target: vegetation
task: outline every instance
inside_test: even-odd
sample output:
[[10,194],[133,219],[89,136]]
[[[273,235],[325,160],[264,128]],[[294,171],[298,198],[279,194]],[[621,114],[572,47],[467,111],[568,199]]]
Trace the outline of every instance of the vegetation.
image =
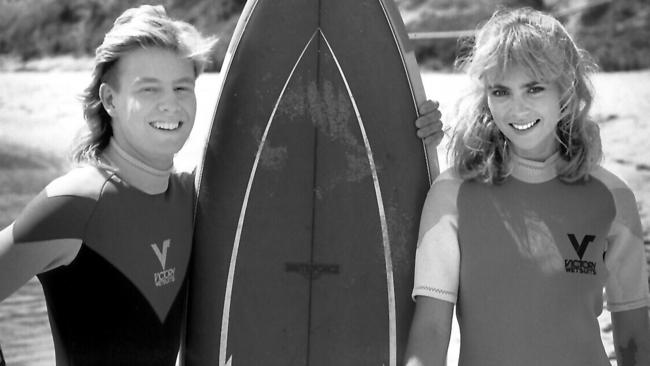
[[[128,7],[144,3],[157,3],[165,5],[172,15],[191,22],[204,32],[220,35],[222,39],[214,57],[216,70],[220,68],[229,40],[246,0],[0,0],[0,54],[16,58],[24,62],[32,59],[61,55],[87,56],[91,55],[115,17]],[[556,14],[569,28],[579,43],[596,57],[603,69],[608,71],[650,68],[650,9],[645,0],[590,1],[601,5],[583,7],[589,4],[590,0],[395,0],[399,5],[409,31],[442,31],[474,29],[482,22],[499,6],[529,6]],[[452,68],[458,46],[457,39],[415,40],[418,60],[429,69],[448,70]],[[584,9],[577,11],[570,11],[576,7]]]
[[205,33],[220,35],[223,39],[215,53],[214,60],[217,67],[221,64],[231,34],[246,0],[70,0],[0,0],[0,54],[17,58],[24,62],[32,59],[60,55],[73,55],[79,57],[93,55],[95,49],[101,42],[104,35],[118,15],[128,8],[142,4],[162,4],[172,16],[185,20],[194,24]]
[[630,70],[645,69],[650,67],[650,8],[648,0],[618,0],[608,4],[594,7],[583,13],[568,19],[567,26],[585,49],[589,50],[597,60],[603,70]]
[[[650,68],[650,10],[647,0],[615,0],[610,1],[584,0],[420,0],[401,0],[402,10],[409,31],[441,31],[474,29],[488,18],[497,7],[519,7],[526,6],[552,13],[565,24],[579,45],[589,51],[604,71],[630,70]],[[436,70],[450,69],[453,65],[456,54],[462,48],[463,40],[449,39],[437,39],[425,41],[415,41],[418,58],[422,64]]]

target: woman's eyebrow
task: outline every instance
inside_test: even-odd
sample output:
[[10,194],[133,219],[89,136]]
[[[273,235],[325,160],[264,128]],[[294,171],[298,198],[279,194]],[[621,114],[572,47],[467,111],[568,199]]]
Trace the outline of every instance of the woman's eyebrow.
[[522,88],[529,88],[543,83],[535,80],[533,81],[528,82],[523,85],[522,84]]
[[509,88],[503,85],[499,84],[495,84],[491,85],[488,85],[488,88],[491,89],[509,89]]

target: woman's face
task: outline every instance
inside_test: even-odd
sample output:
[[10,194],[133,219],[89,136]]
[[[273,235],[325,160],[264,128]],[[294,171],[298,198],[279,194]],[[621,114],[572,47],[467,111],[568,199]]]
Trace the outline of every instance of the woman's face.
[[521,157],[537,161],[544,161],[557,151],[558,143],[555,137],[555,130],[561,116],[560,103],[560,91],[557,83],[536,79],[521,66],[513,66],[498,77],[488,74],[486,80],[486,89],[488,105],[494,121],[499,129],[509,141],[514,153]]

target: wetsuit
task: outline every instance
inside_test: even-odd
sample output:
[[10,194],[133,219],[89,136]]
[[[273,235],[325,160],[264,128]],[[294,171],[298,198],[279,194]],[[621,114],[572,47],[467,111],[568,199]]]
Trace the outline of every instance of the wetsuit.
[[451,171],[444,172],[435,182],[427,198],[423,212],[417,253],[413,296],[427,296],[455,303],[461,338],[459,365],[504,366],[513,365],[610,365],[601,341],[597,316],[602,312],[604,287],[606,291],[608,308],[614,312],[649,306],[648,281],[641,227],[635,199],[629,188],[615,176],[601,167],[597,168],[586,182],[564,183],[557,178],[555,169],[560,157],[556,155],[540,164],[514,156],[511,175],[502,185],[490,185],[457,179]]
[[45,265],[38,275],[44,290],[54,341],[57,365],[174,365],[179,347],[186,292],[186,273],[190,257],[192,224],[193,186],[191,175],[155,170],[129,156],[112,141],[101,157],[102,167],[88,166],[75,169],[52,182],[29,204],[4,235],[12,235],[17,250],[29,251],[28,255],[16,255],[16,268],[31,266],[30,261],[42,261]]

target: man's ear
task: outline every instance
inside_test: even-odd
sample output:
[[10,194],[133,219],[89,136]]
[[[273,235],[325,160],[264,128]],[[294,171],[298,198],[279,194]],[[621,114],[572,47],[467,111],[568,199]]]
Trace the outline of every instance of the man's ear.
[[114,101],[113,103],[114,92],[113,88],[107,83],[101,83],[99,90],[99,96],[101,101],[104,108],[111,117],[114,117],[115,110]]

